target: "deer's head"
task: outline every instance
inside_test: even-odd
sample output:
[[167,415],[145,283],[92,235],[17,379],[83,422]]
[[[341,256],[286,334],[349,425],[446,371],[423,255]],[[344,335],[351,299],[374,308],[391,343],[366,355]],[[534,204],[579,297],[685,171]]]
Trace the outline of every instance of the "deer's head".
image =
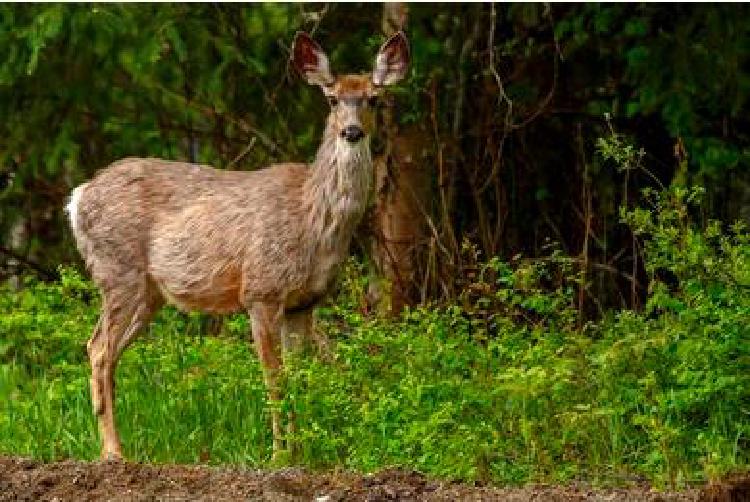
[[292,54],[292,63],[299,73],[311,84],[319,86],[326,96],[331,107],[331,114],[329,118],[329,127],[333,127],[343,142],[353,146],[369,138],[375,127],[375,106],[383,87],[397,82],[403,78],[406,73],[409,62],[409,49],[405,34],[399,32],[390,37],[381,47],[375,59],[374,67],[371,73],[362,75],[346,75],[336,76],[331,72],[328,58],[320,46],[305,33],[298,31],[293,45]]

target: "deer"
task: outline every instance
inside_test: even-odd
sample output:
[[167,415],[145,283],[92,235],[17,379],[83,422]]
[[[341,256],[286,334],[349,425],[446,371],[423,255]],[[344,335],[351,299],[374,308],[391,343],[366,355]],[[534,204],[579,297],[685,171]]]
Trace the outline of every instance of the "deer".
[[[279,403],[283,396],[279,378],[284,358],[310,336],[313,309],[328,291],[342,262],[348,257],[352,237],[365,212],[373,181],[370,139],[375,132],[377,100],[385,88],[406,76],[410,58],[408,42],[403,32],[394,33],[380,48],[370,73],[333,75],[326,52],[307,34],[298,31],[291,48],[291,65],[309,84],[319,86],[330,105],[322,140],[312,163],[281,163],[250,171],[219,170],[209,166],[152,158],[125,158],[112,163],[73,190],[65,207],[76,244],[91,277],[101,293],[101,313],[86,346],[91,369],[90,385],[93,410],[98,422],[102,460],[123,460],[122,449],[115,421],[115,372],[120,356],[163,305],[172,305],[184,311],[200,311],[214,314],[247,313],[270,404]],[[285,449],[279,406],[271,406],[273,458]]]

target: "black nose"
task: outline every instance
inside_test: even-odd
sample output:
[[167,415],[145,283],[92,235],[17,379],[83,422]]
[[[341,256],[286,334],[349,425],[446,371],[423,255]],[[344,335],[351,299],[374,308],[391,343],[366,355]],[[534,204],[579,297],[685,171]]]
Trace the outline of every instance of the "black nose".
[[348,142],[352,143],[356,143],[364,137],[364,131],[359,127],[354,125],[350,125],[345,128],[341,131],[341,137],[345,138]]

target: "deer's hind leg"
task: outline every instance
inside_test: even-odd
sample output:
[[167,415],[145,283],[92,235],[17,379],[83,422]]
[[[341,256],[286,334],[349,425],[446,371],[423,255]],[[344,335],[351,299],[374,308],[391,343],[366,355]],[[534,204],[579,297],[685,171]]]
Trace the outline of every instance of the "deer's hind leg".
[[310,352],[311,347],[313,326],[312,308],[302,310],[286,311],[281,324],[281,337],[283,356]]
[[159,307],[159,301],[150,294],[145,281],[127,287],[103,291],[103,302],[100,317],[87,344],[87,350],[91,366],[91,393],[94,412],[97,418],[102,444],[101,454],[103,459],[122,459],[121,445],[114,418],[114,395],[115,373],[118,360],[122,352],[133,340]]
[[316,329],[313,314],[314,305],[308,308],[300,310],[286,310],[282,326],[282,345],[284,357],[294,354],[316,354],[324,360],[329,361],[333,358],[333,352],[332,343],[324,333]]

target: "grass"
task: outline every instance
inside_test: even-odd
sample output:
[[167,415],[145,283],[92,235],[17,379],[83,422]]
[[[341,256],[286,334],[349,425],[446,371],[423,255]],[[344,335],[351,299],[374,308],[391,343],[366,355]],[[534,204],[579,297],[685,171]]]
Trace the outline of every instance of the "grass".
[[[199,325],[196,318],[185,317],[173,311],[165,311],[140,341],[123,354],[117,374],[117,420],[128,458],[138,461],[161,462],[205,462],[262,465],[270,455],[270,438],[265,407],[265,391],[258,362],[248,346],[238,336],[217,338],[186,334]],[[17,339],[15,357],[0,365],[0,395],[8,398],[0,400],[0,451],[46,459],[72,458],[93,459],[98,456],[98,440],[96,422],[92,413],[89,389],[89,367],[85,355],[85,342],[94,324],[95,309],[92,305],[80,324],[65,323],[64,313],[29,311],[28,319],[37,326]],[[51,347],[63,357],[42,353]],[[28,360],[50,360],[47,365]],[[55,288],[39,285],[44,291]],[[45,340],[54,340],[46,347]]]

